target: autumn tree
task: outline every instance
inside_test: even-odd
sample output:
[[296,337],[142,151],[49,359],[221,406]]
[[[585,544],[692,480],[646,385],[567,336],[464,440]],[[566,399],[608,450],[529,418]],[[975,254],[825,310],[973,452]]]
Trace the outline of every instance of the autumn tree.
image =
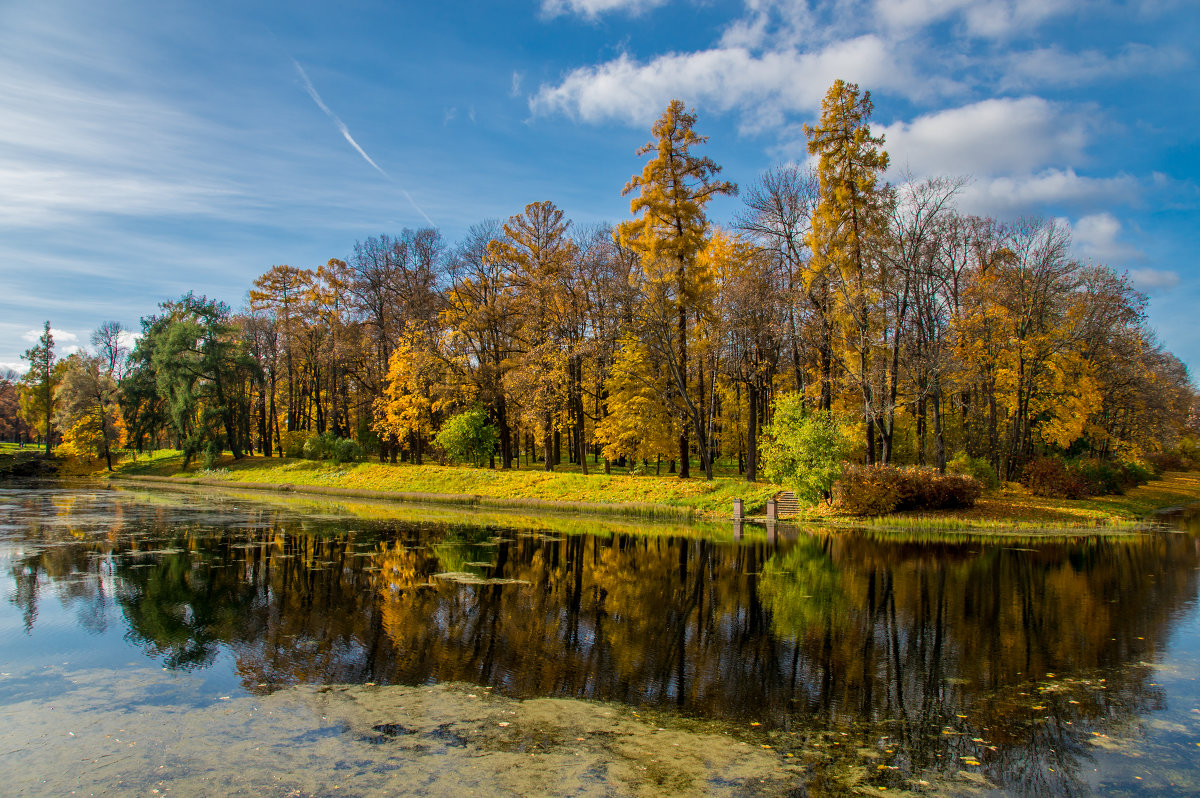
[[758,430],[767,417],[769,394],[780,362],[781,342],[793,319],[788,309],[769,299],[786,292],[786,276],[779,271],[780,262],[742,240],[717,232],[712,236],[706,249],[707,257],[717,271],[721,290],[721,328],[727,355],[722,375],[745,391],[745,465],[747,482],[758,480]]
[[[404,229],[396,238],[385,235],[369,238],[355,245],[354,252],[347,262],[349,268],[346,283],[352,301],[350,311],[357,319],[361,343],[358,360],[346,375],[359,387],[362,396],[360,412],[369,417],[374,400],[382,395],[392,354],[404,330],[417,326],[433,336],[444,300],[438,284],[446,255],[446,246],[439,232],[431,227],[417,230]],[[388,436],[381,443],[380,456],[394,458],[398,441]]]
[[477,399],[488,407],[498,432],[501,468],[512,468],[514,458],[513,419],[505,387],[505,375],[513,366],[519,317],[514,291],[508,282],[504,263],[487,255],[490,242],[504,236],[501,222],[489,220],[472,226],[450,257],[448,263],[449,284],[445,293],[444,321],[448,328],[452,363],[457,369],[462,383],[470,383]]
[[876,428],[882,419],[877,400],[876,336],[885,328],[878,303],[891,275],[881,256],[886,235],[887,215],[892,200],[890,188],[880,180],[889,163],[882,137],[872,137],[868,122],[873,108],[869,92],[860,92],[858,85],[837,79],[823,99],[821,119],[815,126],[804,126],[810,154],[818,157],[819,199],[808,240],[812,251],[809,282],[830,279],[836,301],[825,311],[831,315],[830,324],[838,331],[834,352],[842,352],[842,368],[860,393],[866,430],[864,455],[868,464],[877,461]]
[[20,414],[20,390],[18,373],[10,369],[0,372],[0,438],[11,440],[15,443],[22,441],[22,436],[29,437],[29,427]]
[[504,266],[508,280],[520,302],[522,322],[516,334],[520,349],[517,366],[508,377],[524,386],[522,401],[530,417],[542,426],[545,471],[553,470],[555,458],[554,438],[563,390],[567,379],[566,366],[571,355],[563,345],[563,330],[570,300],[565,291],[577,249],[567,233],[570,225],[563,212],[550,201],[527,204],[523,214],[512,216],[503,226],[504,236],[488,244],[488,258]]
[[[875,398],[873,415],[881,443],[881,461],[891,463],[896,429],[897,411],[905,406],[920,406],[939,383],[936,378],[931,382],[928,371],[940,364],[942,341],[938,336],[937,315],[943,306],[945,289],[938,249],[944,225],[962,181],[943,178],[916,180],[909,176],[896,192],[889,206],[888,230],[882,253],[877,286],[877,358],[883,362],[876,369],[878,381],[871,391]],[[906,398],[899,395],[904,377],[910,389]],[[945,468],[944,450],[939,449],[938,466]],[[923,436],[923,416],[918,421],[918,437]]]
[[678,450],[678,418],[664,398],[673,392],[674,386],[667,374],[668,370],[660,360],[662,354],[647,345],[637,336],[627,332],[620,340],[605,384],[607,412],[596,426],[595,436],[607,461],[670,457]]
[[275,328],[280,337],[280,347],[284,355],[287,397],[286,410],[286,427],[289,431],[299,428],[299,408],[297,386],[297,340],[300,336],[299,326],[302,303],[306,292],[310,289],[313,277],[311,270],[301,269],[287,265],[275,265],[266,273],[255,279],[249,297],[251,310],[265,310],[275,318]]
[[623,196],[637,192],[631,203],[631,213],[638,217],[617,227],[621,242],[641,255],[644,278],[651,284],[647,319],[649,331],[669,357],[670,370],[683,410],[679,441],[680,478],[690,477],[689,425],[696,435],[707,479],[712,479],[712,467],[703,415],[703,397],[692,395],[689,379],[688,345],[690,320],[694,316],[697,285],[693,273],[697,255],[704,246],[708,223],[704,208],[714,195],[736,195],[736,184],[715,179],[721,168],[710,158],[693,155],[692,148],[708,141],[693,130],[697,116],[686,111],[681,100],[673,100],[651,130],[655,139],[638,150],[638,156],[654,153],[639,175],[634,175],[624,187]]
[[112,452],[123,445],[125,430],[118,402],[118,385],[109,368],[111,361],[107,352],[95,355],[77,352],[66,359],[66,369],[55,391],[56,410],[55,423],[63,433],[63,449],[76,456],[89,457],[103,457],[108,470],[112,471]]
[[446,362],[429,340],[415,330],[403,337],[392,353],[383,396],[378,401],[376,411],[376,430],[393,439],[403,448],[410,452],[414,463],[421,464],[425,440],[433,436],[438,426],[437,414],[454,399],[453,395],[447,397]]
[[50,322],[46,320],[43,332],[37,343],[22,355],[22,359],[29,361],[29,369],[23,382],[23,398],[22,407],[23,415],[29,425],[36,427],[38,419],[44,422],[46,455],[52,452],[51,431],[52,420],[54,413],[55,364],[54,351],[54,341],[51,331]]

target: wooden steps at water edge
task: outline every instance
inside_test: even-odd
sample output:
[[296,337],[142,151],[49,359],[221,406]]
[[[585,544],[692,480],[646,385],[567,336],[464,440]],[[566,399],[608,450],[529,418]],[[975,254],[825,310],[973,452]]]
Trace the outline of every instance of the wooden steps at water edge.
[[794,493],[790,491],[780,491],[774,495],[777,517],[792,516],[799,514],[799,507],[798,502]]

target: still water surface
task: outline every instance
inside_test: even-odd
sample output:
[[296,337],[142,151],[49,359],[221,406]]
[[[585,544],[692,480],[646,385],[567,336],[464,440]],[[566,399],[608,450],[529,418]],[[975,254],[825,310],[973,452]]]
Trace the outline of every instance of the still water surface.
[[385,794],[620,794],[837,795],[869,791],[1019,795],[1200,793],[1200,524],[1183,516],[1163,530],[1119,538],[1025,541],[796,531],[769,537],[762,530],[684,529],[289,501],[198,491],[151,492],[59,483],[10,484],[0,490],[0,778],[5,794],[138,793],[326,795]]

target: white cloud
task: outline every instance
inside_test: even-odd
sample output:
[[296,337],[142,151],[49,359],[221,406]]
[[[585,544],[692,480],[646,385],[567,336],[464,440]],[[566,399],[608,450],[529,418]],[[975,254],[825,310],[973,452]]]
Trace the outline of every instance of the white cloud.
[[960,208],[966,212],[1007,216],[1018,213],[1036,213],[1045,211],[1046,206],[1063,205],[1086,207],[1100,207],[1116,204],[1127,204],[1140,193],[1140,183],[1131,176],[1098,177],[1080,176],[1072,169],[1047,169],[1035,174],[1023,175],[1007,175],[977,180],[966,187],[960,195]]
[[1079,9],[1081,4],[1072,0],[875,0],[875,12],[886,26],[903,31],[922,28],[946,21],[957,23],[967,34],[982,38],[1003,38],[1019,32],[1025,32],[1057,16]]
[[635,16],[664,4],[667,0],[544,0],[541,5],[543,13],[550,16],[556,16],[562,14],[573,14],[593,19],[604,13],[620,11]]
[[122,330],[118,336],[118,342],[119,346],[131,351],[142,336],[142,333],[129,330]]
[[[55,342],[56,348],[59,344],[76,342],[80,339],[76,333],[58,329],[51,326],[51,334]],[[45,330],[39,328],[25,331],[21,336],[22,339],[31,343],[36,343]]]
[[1133,258],[1143,258],[1144,252],[1122,241],[1123,224],[1111,213],[1106,211],[1081,217],[1071,224],[1073,242],[1075,247],[1084,257],[1110,265]]
[[1180,284],[1180,275],[1174,270],[1160,270],[1151,268],[1132,269],[1128,273],[1135,287],[1147,293],[1154,293],[1174,288]]
[[657,116],[672,98],[681,98],[686,104],[713,108],[721,111],[742,110],[745,126],[756,128],[782,124],[786,113],[816,110],[833,79],[841,78],[874,88],[905,91],[907,70],[896,62],[883,39],[869,35],[830,45],[817,52],[802,52],[792,49],[755,54],[743,47],[722,47],[689,53],[663,55],[642,64],[625,54],[604,64],[572,70],[557,86],[543,85],[530,101],[531,112],[538,113],[563,112],[590,122],[613,119],[644,127]]
[[1003,67],[1005,73],[1000,86],[1010,89],[1034,85],[1073,86],[1108,78],[1135,77],[1157,75],[1181,69],[1191,64],[1193,58],[1185,50],[1172,46],[1153,46],[1131,42],[1114,55],[1093,50],[1067,52],[1056,46],[1012,53],[1004,59]]
[[926,114],[908,122],[899,122],[877,129],[887,137],[885,145],[895,169],[910,169],[918,175],[939,174],[989,175],[1010,172],[1026,172],[1048,165],[1074,161],[1081,157],[1089,136],[1084,121],[1067,109],[1038,97],[989,99],[969,105]]

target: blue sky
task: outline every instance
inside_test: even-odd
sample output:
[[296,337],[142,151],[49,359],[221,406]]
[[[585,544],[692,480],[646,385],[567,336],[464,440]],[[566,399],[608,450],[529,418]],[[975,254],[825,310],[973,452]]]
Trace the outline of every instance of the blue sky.
[[[815,119],[823,93],[835,77],[856,81],[874,95],[874,130],[885,134],[895,173],[971,175],[959,207],[1008,219],[1036,213],[1072,225],[1076,256],[1126,270],[1151,299],[1151,320],[1166,345],[1200,375],[1200,338],[1192,318],[1200,304],[1200,70],[1197,65],[1200,9],[1186,0],[1131,3],[1058,0],[835,0],[831,2],[640,0],[543,0],[430,4],[383,2],[304,3],[16,2],[0,3],[0,366],[25,370],[18,357],[47,318],[64,353],[107,318],[133,329],[161,301],[194,289],[239,307],[253,278],[280,262],[308,268],[350,253],[356,240],[435,222],[452,243],[474,222],[517,214],[528,202],[551,199],[577,222],[619,221],[629,214],[619,190],[641,164],[634,151],[649,138],[649,125],[673,96],[693,107],[724,177],[748,185],[769,165],[805,158],[801,125]],[[722,198],[710,207],[715,222],[731,221],[739,200]]]

